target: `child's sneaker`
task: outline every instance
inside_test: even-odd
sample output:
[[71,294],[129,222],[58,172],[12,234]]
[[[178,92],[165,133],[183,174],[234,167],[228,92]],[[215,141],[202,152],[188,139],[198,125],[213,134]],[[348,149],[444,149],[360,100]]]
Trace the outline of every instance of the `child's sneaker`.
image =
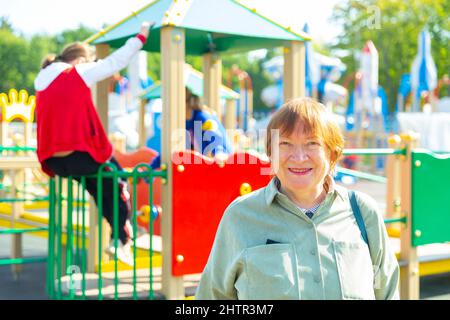
[[[132,241],[128,241],[126,244],[122,244],[120,240],[118,245],[117,252],[117,259],[122,262],[128,265],[132,266],[134,265],[134,261],[133,254],[131,248],[132,245]],[[110,247],[107,249],[107,253],[109,253],[113,258],[115,255],[115,248],[112,240]]]

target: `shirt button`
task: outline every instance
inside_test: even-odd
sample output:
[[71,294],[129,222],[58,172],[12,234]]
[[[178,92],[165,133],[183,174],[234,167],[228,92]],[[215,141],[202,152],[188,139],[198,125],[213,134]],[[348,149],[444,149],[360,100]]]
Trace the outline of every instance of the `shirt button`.
[[321,282],[320,277],[316,276],[315,278],[314,276],[314,282],[319,283]]
[[315,256],[316,254],[316,252],[313,248],[310,252],[311,255]]

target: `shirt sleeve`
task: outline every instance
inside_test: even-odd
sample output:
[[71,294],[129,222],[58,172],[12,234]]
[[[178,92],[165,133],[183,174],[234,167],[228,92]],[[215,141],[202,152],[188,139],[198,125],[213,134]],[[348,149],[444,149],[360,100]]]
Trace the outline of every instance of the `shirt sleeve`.
[[364,220],[367,231],[374,272],[374,291],[376,300],[392,300],[399,299],[399,289],[400,269],[395,253],[390,244],[386,228],[384,223],[384,219],[378,208],[377,204],[373,198],[361,192],[356,193],[358,201]]
[[243,251],[239,247],[233,236],[234,224],[230,217],[232,214],[230,207],[233,205],[230,205],[225,212],[222,220],[219,226],[208,261],[203,271],[196,293],[196,300],[238,300],[237,291],[235,287],[235,282],[243,266]]
[[124,45],[106,58],[93,63],[80,64],[76,66],[77,71],[85,82],[89,88],[97,82],[105,79],[111,76],[115,73],[126,67],[132,58],[143,46],[143,41],[137,37],[129,39]]
[[159,153],[152,161],[150,164],[151,168],[155,170],[155,169],[159,169],[161,165],[161,157]]

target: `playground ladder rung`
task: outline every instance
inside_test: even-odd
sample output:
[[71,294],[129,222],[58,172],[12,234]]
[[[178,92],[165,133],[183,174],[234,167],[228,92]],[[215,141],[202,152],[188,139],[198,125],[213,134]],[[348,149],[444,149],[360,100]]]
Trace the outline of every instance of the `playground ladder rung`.
[[19,264],[33,263],[42,262],[47,262],[47,257],[29,257],[27,258],[22,258],[4,259],[0,259],[0,266],[6,265]]
[[47,201],[50,199],[47,197],[44,197],[40,198],[23,198],[5,199],[0,199],[0,203],[6,203],[11,202],[9,203],[20,202],[36,202],[43,201]]
[[0,230],[0,235],[5,234],[18,234],[32,232],[48,231],[49,230],[48,227],[42,227],[38,228],[33,228],[15,229],[6,229]]
[[398,218],[386,219],[384,221],[385,224],[400,223],[406,223],[407,219],[406,217],[402,217]]

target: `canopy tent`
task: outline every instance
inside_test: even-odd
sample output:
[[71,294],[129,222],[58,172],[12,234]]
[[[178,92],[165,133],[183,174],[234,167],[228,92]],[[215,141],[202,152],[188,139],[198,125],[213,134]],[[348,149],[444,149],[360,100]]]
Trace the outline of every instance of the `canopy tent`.
[[294,32],[260,15],[254,10],[248,8],[234,0],[190,0],[186,1],[156,0],[114,25],[85,40],[93,44],[107,44],[116,49],[124,44],[127,39],[135,35],[143,21],[150,21],[155,22],[149,40],[142,50],[153,52],[160,52],[160,32],[163,27],[172,26],[185,29],[186,47],[186,55],[199,55],[209,52],[239,52],[272,47],[285,46],[287,41],[300,41],[311,40],[305,32]]

